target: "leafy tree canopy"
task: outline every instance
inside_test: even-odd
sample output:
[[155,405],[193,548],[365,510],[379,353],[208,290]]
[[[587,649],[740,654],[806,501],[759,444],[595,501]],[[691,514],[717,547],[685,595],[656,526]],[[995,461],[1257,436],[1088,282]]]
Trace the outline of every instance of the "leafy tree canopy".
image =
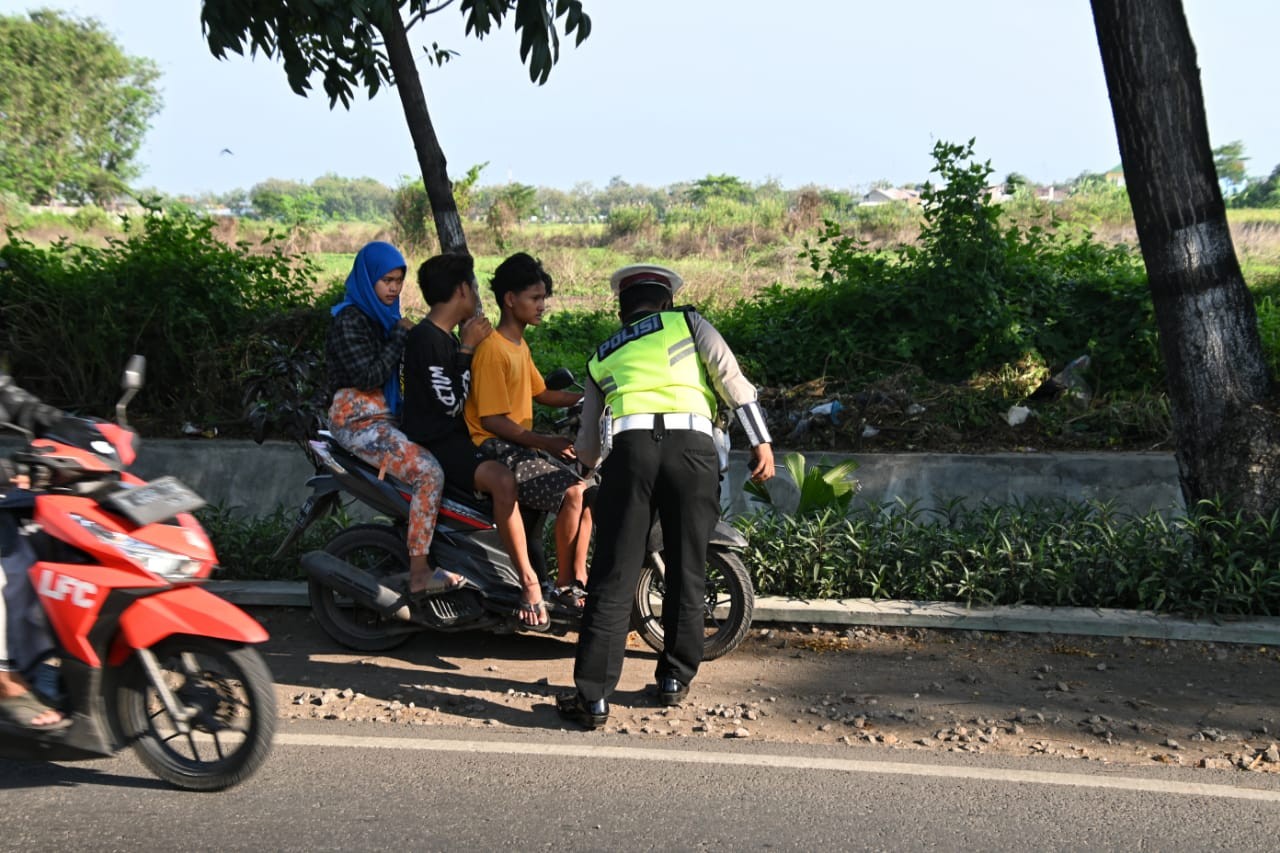
[[753,189],[737,177],[726,174],[710,175],[695,181],[688,194],[690,201],[696,204],[702,204],[714,198],[725,198],[735,201],[744,202],[749,200],[754,196]]
[[1241,208],[1275,208],[1280,207],[1280,165],[1276,165],[1267,178],[1254,180],[1242,191],[1231,196],[1228,202],[1229,206]]
[[1218,178],[1227,181],[1233,185],[1239,185],[1244,183],[1246,179],[1246,163],[1250,158],[1244,155],[1245,147],[1241,140],[1236,140],[1213,149],[1214,163]]
[[[311,87],[310,76],[319,72],[331,107],[339,101],[349,109],[355,88],[364,88],[372,98],[382,86],[395,84],[381,35],[392,17],[407,9],[406,29],[451,6],[454,0],[254,0],[204,0],[201,17],[208,46],[215,57],[226,58],[228,51],[241,55],[259,53],[282,59],[291,88],[304,97]],[[544,84],[559,56],[558,20],[563,19],[565,36],[576,33],[576,45],[589,36],[591,23],[578,0],[461,0],[458,7],[465,21],[465,33],[482,39],[510,15],[521,38],[520,53],[534,82]],[[434,41],[427,53],[428,62],[442,64],[457,54]]]
[[26,16],[0,16],[0,181],[0,191],[9,191],[28,203],[44,203],[60,196],[70,201],[107,202],[140,173],[134,159],[153,115],[162,105],[155,84],[160,74],[152,60],[127,56],[97,20],[72,18],[53,10],[38,10]]

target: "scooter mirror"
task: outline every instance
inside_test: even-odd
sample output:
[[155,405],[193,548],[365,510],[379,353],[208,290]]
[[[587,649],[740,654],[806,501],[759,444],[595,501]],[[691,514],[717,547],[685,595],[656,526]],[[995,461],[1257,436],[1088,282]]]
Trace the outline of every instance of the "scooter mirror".
[[128,361],[125,368],[121,384],[122,389],[127,391],[140,389],[144,384],[146,361],[145,357],[139,354],[134,354]]
[[569,369],[561,367],[550,372],[544,379],[545,385],[552,390],[563,390],[576,383],[573,374]]

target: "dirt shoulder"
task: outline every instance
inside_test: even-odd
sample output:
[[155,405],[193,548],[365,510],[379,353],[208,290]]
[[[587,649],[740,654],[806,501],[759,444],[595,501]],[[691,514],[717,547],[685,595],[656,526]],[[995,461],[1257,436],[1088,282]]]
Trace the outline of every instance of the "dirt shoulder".
[[[1280,647],[928,630],[791,626],[754,629],[744,645],[724,659],[705,664],[686,702],[676,709],[660,708],[647,691],[655,655],[633,635],[608,730],[638,739],[727,737],[897,750],[954,751],[1012,756],[1037,754],[1123,765],[1156,763],[1280,773]],[[273,635],[264,652],[276,677],[281,717],[378,721],[397,726],[564,727],[553,709],[553,695],[571,687],[574,637],[419,634],[389,654],[356,654],[335,645],[301,608],[259,608],[252,610]]]

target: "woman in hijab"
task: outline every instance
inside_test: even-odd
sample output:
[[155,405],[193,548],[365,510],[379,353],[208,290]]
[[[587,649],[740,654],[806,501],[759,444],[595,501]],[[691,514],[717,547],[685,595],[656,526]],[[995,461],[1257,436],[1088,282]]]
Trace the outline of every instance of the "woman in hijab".
[[412,321],[401,316],[399,296],[404,284],[407,265],[401,253],[389,243],[374,241],[361,248],[346,282],[345,298],[332,309],[333,318],[326,339],[326,356],[331,404],[329,411],[330,430],[337,441],[362,459],[413,487],[408,533],[410,568],[407,591],[411,598],[445,592],[461,585],[464,579],[441,568],[431,569],[427,557],[435,526],[444,480],[442,468],[429,451],[409,440],[399,428],[401,358]]

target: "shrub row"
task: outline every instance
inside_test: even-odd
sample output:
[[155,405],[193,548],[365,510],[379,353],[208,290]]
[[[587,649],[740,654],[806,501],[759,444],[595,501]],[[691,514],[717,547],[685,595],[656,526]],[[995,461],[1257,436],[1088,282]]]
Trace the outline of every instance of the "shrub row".
[[951,601],[971,605],[1033,605],[1139,609],[1182,614],[1280,614],[1280,520],[1224,515],[1220,507],[1206,503],[1185,516],[1170,520],[1159,514],[1131,515],[1099,502],[1046,501],[968,508],[958,501],[941,510],[925,511],[913,505],[863,506],[846,515],[829,510],[803,517],[761,512],[735,521],[751,544],[744,558],[759,594],[814,598],[860,598]]
[[8,243],[0,248],[0,348],[8,360],[7,368],[35,393],[63,408],[105,415],[116,399],[121,371],[129,355],[140,352],[148,357],[147,390],[133,410],[140,422],[159,421],[170,427],[189,421],[202,425],[236,425],[244,420],[244,383],[265,368],[282,346],[317,351],[328,316],[314,293],[314,270],[305,258],[288,254],[280,246],[281,236],[270,234],[254,247],[242,242],[230,246],[213,237],[214,221],[187,213],[154,211],[126,221],[124,238],[109,238],[105,247],[58,242],[42,248],[8,233]]
[[[941,510],[924,510],[912,505],[862,506],[845,515],[832,509],[801,517],[764,512],[740,517],[733,523],[750,541],[743,558],[759,595],[817,599],[864,598],[955,602],[975,606],[1022,604],[1147,610],[1188,615],[1280,615],[1280,524],[1278,520],[1226,515],[1209,503],[1182,517],[1126,514],[1106,503],[1061,501],[967,507],[958,501]],[[213,506],[198,513],[213,539],[223,570],[218,577],[239,580],[302,580],[299,557],[322,545],[350,521],[344,516],[332,516],[313,526],[298,544],[278,560],[270,555],[294,525],[292,509],[257,519]]]

